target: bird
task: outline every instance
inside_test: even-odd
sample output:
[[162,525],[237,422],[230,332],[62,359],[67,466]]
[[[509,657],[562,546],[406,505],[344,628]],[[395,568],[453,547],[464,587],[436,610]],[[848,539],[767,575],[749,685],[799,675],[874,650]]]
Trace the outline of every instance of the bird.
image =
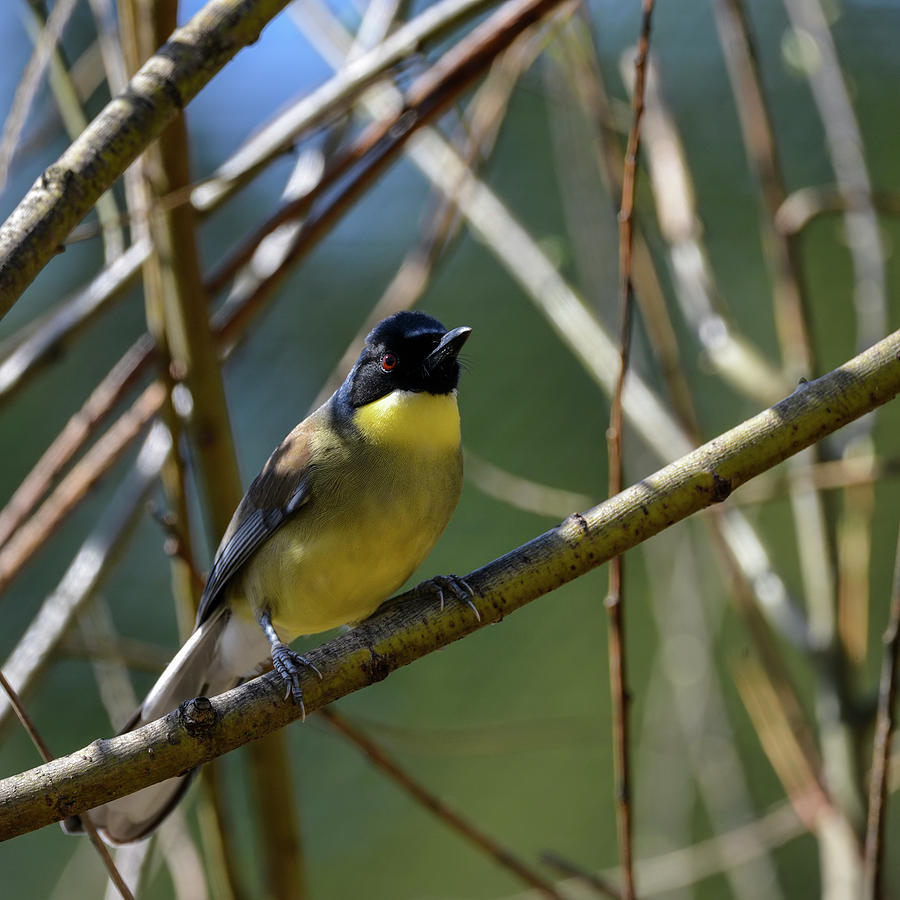
[[[299,673],[305,666],[321,676],[312,664],[289,646],[295,638],[366,620],[419,567],[452,517],[462,488],[462,460],[457,392],[461,368],[458,356],[472,330],[467,325],[448,330],[435,318],[419,311],[401,311],[381,321],[370,331],[357,361],[336,392],[289,433],[268,459],[239,504],[217,550],[199,603],[194,630],[121,732],[127,732],[167,714],[186,699],[223,692],[272,666],[305,716]],[[87,813],[107,844],[122,845],[146,838],[178,804],[194,773],[186,773],[99,806]],[[464,601],[476,612],[467,583],[448,574],[427,583],[444,604],[445,592]],[[62,825],[69,834],[85,830],[80,816],[69,817]]]

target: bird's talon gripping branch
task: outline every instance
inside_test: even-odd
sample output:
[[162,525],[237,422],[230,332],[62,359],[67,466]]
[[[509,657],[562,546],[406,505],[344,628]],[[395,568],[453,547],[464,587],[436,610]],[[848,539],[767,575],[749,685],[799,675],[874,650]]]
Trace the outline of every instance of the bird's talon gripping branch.
[[323,676],[316,666],[305,657],[297,653],[284,643],[278,642],[272,645],[272,652],[273,668],[282,679],[286,688],[284,697],[286,701],[290,695],[301,708],[301,715],[304,722],[306,713],[299,676],[300,667],[303,666],[310,669],[322,680]]
[[458,602],[464,603],[470,608],[479,622],[481,621],[481,614],[472,601],[475,596],[475,592],[463,578],[452,574],[447,575],[438,575],[423,583],[422,587],[438,595],[441,612],[445,606],[445,592]]

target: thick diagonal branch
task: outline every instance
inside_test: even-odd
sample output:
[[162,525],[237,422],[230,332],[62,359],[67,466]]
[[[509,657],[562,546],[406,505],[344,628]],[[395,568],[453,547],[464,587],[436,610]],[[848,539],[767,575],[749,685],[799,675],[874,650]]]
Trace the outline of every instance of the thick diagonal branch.
[[[404,595],[366,623],[312,651],[308,656],[325,677],[305,679],[303,690],[308,712],[384,678],[397,668],[490,624],[704,508],[721,501],[747,481],[893,398],[900,390],[900,330],[822,378],[803,384],[790,396],[589,511],[571,516],[558,526],[465,577],[475,591],[480,622],[462,605],[450,604],[444,609],[413,594]],[[190,701],[166,717],[128,734],[95,742],[80,751],[0,782],[0,840],[24,833],[183,772],[286,725],[301,716],[297,705],[284,701],[279,679],[267,674],[209,701]]]

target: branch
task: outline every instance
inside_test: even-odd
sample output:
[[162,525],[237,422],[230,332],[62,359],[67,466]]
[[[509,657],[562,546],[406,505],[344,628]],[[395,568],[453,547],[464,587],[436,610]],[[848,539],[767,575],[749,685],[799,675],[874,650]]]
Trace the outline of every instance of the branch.
[[[108,503],[105,511],[84,541],[57,587],[43,603],[39,611],[3,665],[5,675],[19,695],[27,693],[48,663],[58,643],[65,635],[78,614],[95,593],[137,521],[146,495],[156,484],[161,466],[170,449],[171,441],[168,431],[160,425],[151,429],[128,476]],[[0,730],[9,717],[11,709],[0,695]]]
[[884,653],[880,682],[878,709],[873,747],[873,757],[869,789],[868,814],[864,859],[864,899],[875,900],[885,895],[883,891],[885,852],[885,827],[892,735],[896,721],[895,706],[900,655],[900,539],[898,539],[893,585],[887,628],[883,637]]
[[[45,762],[51,761],[53,757],[47,745],[33,723],[16,693],[5,677],[0,672],[0,684],[22,725]],[[94,824],[88,817],[86,831],[92,843],[96,849],[113,882],[124,900],[134,900],[133,895],[116,866],[108,848],[100,837]]]
[[318,88],[293,103],[261,127],[208,178],[197,185],[191,192],[191,201],[198,212],[205,213],[215,209],[274,159],[294,146],[303,135],[347,110],[367,87],[394,68],[403,64],[430,44],[444,37],[447,32],[496,5],[496,0],[438,0],[383,41],[343,66]]
[[0,405],[9,401],[38,371],[56,361],[75,339],[117,300],[124,299],[124,292],[138,274],[150,251],[149,241],[139,240],[102,269],[98,274],[64,300],[0,362]]
[[[609,490],[611,496],[621,493],[624,473],[623,454],[623,393],[630,360],[634,294],[632,276],[633,216],[642,118],[644,110],[644,92],[654,0],[642,0],[642,18],[635,67],[631,126],[628,136],[623,167],[621,205],[618,215],[619,309],[619,334],[618,372],[612,399],[607,433]],[[636,897],[633,864],[633,831],[631,801],[631,771],[629,751],[629,690],[627,685],[624,558],[617,556],[611,560],[605,605],[608,615],[608,648],[611,698],[612,702],[616,817],[620,863],[622,872],[622,898],[632,900]]]
[[[827,375],[805,384],[785,399],[584,514],[574,514],[558,526],[469,575],[481,621],[454,604],[441,611],[436,601],[427,604],[414,592],[404,594],[372,619],[312,651],[309,658],[324,675],[323,681],[303,678],[307,711],[312,711],[384,678],[399,667],[484,627],[633,547],[693,513],[722,500],[743,483],[893,398],[900,390],[900,330]],[[80,751],[0,782],[0,840],[24,833],[183,772],[271,732],[300,717],[299,707],[283,700],[281,680],[269,673],[211,700],[200,698],[186,703],[165,717],[128,734],[95,742]]]
[[287,0],[212,0],[191,20],[173,33],[170,39],[134,76],[124,92],[113,99],[53,165],[46,169],[0,229],[0,318],[5,314],[58,249],[75,224],[86,215],[106,189],[118,178],[135,158],[241,48],[257,40],[265,24],[286,5]]
[[355,724],[331,708],[323,709],[321,713],[336,732],[342,735],[364,753],[371,764],[380,770],[412,798],[432,813],[459,836],[519,879],[532,886],[541,896],[563,900],[562,896],[549,881],[534,868],[442,800],[409,774],[374,741]]

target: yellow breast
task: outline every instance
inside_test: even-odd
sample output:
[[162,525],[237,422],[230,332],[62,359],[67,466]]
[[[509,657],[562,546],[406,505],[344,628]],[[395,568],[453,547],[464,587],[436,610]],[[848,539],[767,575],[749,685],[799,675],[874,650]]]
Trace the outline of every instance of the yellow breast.
[[456,391],[446,394],[436,395],[425,392],[394,391],[384,397],[363,406],[355,411],[354,422],[368,442],[407,448],[418,451],[441,451],[458,447],[460,440],[460,422],[457,402]]
[[289,637],[318,632],[367,617],[419,567],[445,527],[458,501],[461,485],[460,425],[455,393],[438,396],[422,392],[395,392],[355,411],[354,423],[365,440],[345,447],[330,464],[318,466],[309,503],[267,540],[242,571],[241,591],[248,602],[249,612],[269,607],[274,624]]

